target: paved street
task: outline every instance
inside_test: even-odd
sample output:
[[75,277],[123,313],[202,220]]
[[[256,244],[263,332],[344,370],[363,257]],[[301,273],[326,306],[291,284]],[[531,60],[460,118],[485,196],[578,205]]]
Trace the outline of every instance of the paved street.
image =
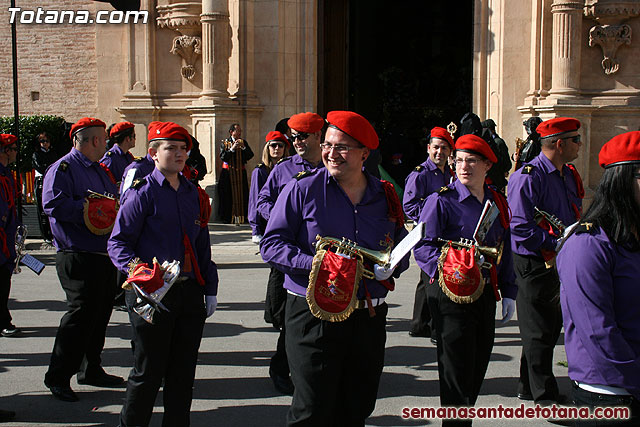
[[[196,377],[191,421],[193,426],[282,426],[291,399],[276,392],[268,376],[268,362],[277,340],[277,332],[263,320],[263,306],[268,268],[257,253],[257,246],[251,243],[249,226],[237,227],[217,224],[211,225],[213,256],[220,270],[219,308],[205,326]],[[16,325],[24,331],[19,338],[0,338],[0,408],[15,410],[18,415],[13,423],[2,424],[9,426],[116,426],[124,395],[124,389],[105,389],[78,385],[74,377],[71,384],[81,400],[75,404],[55,400],[43,383],[57,327],[66,305],[55,271],[53,250],[31,250],[32,254],[48,264],[40,278],[23,266],[23,272],[14,277],[9,305]],[[366,424],[374,426],[439,425],[437,420],[404,421],[401,417],[403,407],[439,406],[435,347],[426,339],[412,338],[407,333],[412,310],[414,290],[419,276],[414,260],[410,268],[398,281],[396,289],[387,299],[389,307],[386,361],[378,395],[377,408]],[[492,359],[478,402],[478,406],[520,406],[515,394],[519,364],[520,342],[516,320],[498,329]],[[114,311],[107,333],[103,364],[107,372],[127,377],[132,362],[128,317],[126,313]],[[570,393],[566,368],[556,364],[555,369],[563,393]],[[514,420],[475,421],[476,426],[507,426],[516,424]],[[162,394],[160,392],[152,425],[159,426],[161,421]],[[566,360],[563,346],[557,346],[555,361]],[[539,421],[516,421],[531,426],[545,424]],[[41,246],[33,239],[28,247],[33,249]]]

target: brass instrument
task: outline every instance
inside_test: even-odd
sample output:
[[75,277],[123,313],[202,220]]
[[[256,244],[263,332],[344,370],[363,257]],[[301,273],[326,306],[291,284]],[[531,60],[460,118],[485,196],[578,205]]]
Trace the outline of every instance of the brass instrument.
[[564,234],[566,227],[562,222],[562,221],[555,216],[547,212],[541,210],[534,206],[535,213],[534,218],[538,223],[540,218],[544,218],[550,223],[552,227],[558,230],[560,235]]
[[526,141],[521,138],[517,137],[515,141],[515,149],[512,158],[515,162],[516,163],[515,170],[519,169],[522,163],[520,160],[521,155],[527,141]]
[[[391,247],[384,251],[377,251],[361,247],[355,244],[356,243],[345,238],[340,239],[331,237],[323,237],[316,235],[316,251],[324,249],[328,246],[332,246],[336,248],[336,253],[340,255],[344,255],[361,259],[366,258],[378,264],[382,267],[388,266],[390,262]],[[374,273],[364,268],[363,276],[369,279],[375,279]]]
[[90,197],[94,197],[110,199],[110,200],[119,201],[118,197],[112,194],[106,192],[104,193],[99,193],[89,189],[87,191]]
[[242,152],[245,148],[245,143],[241,138],[234,141],[228,139],[224,141],[224,146],[226,150],[230,151],[234,143],[237,143],[238,145],[234,152],[233,162],[229,162],[229,170],[232,195],[232,223],[241,224],[245,222],[244,213],[244,199],[243,176],[243,169]]
[[28,234],[28,230],[26,226],[22,225],[19,225],[16,230],[15,237],[15,248],[16,252],[15,267],[13,273],[18,274],[21,272],[20,263],[25,253],[26,238]]
[[164,285],[155,291],[149,294],[145,293],[139,286],[132,282],[132,284],[138,296],[137,303],[148,302],[143,305],[140,304],[133,307],[133,311],[142,317],[146,322],[153,324],[153,318],[156,310],[161,309],[166,311],[170,311],[160,302],[176,281],[180,273],[180,265],[179,261],[174,261],[170,263],[165,260],[161,266],[164,271],[163,277]]
[[[498,247],[483,246],[479,245],[474,241],[469,239],[462,238],[458,241],[454,241],[438,238],[438,242],[446,243],[450,243],[454,246],[461,248],[465,248],[470,249],[473,247],[479,253],[494,260],[496,265],[500,263],[501,261],[504,246],[504,242],[501,242],[500,246]],[[482,264],[482,268],[489,268],[492,266],[486,262]]]

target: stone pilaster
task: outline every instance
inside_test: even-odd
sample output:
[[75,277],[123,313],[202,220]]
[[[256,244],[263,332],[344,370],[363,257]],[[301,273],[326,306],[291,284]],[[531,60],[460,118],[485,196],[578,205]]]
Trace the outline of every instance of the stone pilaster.
[[552,3],[553,25],[552,68],[552,86],[550,91],[551,97],[556,98],[573,97],[579,95],[581,70],[580,71],[581,48],[583,44],[581,37],[584,1],[556,0]]
[[230,32],[229,15],[227,2],[212,0],[203,0],[201,17],[202,29],[202,50],[203,84],[200,100],[206,103],[229,103],[228,89],[230,45]]

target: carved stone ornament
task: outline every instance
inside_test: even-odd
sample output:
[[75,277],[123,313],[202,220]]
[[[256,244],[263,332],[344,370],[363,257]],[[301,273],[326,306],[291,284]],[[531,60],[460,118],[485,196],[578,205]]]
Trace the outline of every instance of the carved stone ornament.
[[171,50],[172,54],[181,56],[186,64],[181,67],[181,75],[188,80],[192,80],[196,74],[195,63],[201,54],[201,38],[196,36],[190,36],[183,35],[174,38]]
[[167,28],[178,31],[183,35],[195,36],[201,33],[201,24],[200,17],[202,10],[202,6],[201,2],[182,2],[178,3],[159,5],[156,8],[158,14],[157,23],[160,28]]
[[597,25],[591,28],[589,34],[589,46],[592,47],[597,44],[601,46],[604,56],[602,62],[602,66],[606,75],[610,75],[616,73],[619,69],[619,64],[615,56],[618,48],[624,44],[631,45],[631,40],[632,30],[630,26],[626,25]]
[[596,19],[602,25],[609,24],[620,23],[620,19],[627,19],[640,15],[640,2],[637,0],[586,0],[584,10],[585,16],[587,17]]

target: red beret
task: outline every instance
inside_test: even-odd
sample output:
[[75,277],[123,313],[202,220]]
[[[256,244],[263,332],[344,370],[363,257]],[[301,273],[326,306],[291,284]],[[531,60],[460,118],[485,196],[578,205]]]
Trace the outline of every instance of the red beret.
[[559,135],[568,132],[576,131],[581,127],[580,123],[577,119],[571,118],[561,117],[550,119],[551,120],[544,121],[537,126],[536,131],[542,138]]
[[73,136],[78,132],[87,128],[94,127],[101,127],[106,129],[106,124],[102,121],[96,118],[86,117],[82,118],[73,125],[72,126],[69,134],[71,139],[73,139]]
[[478,136],[471,134],[468,134],[461,136],[456,140],[455,145],[456,151],[466,151],[479,154],[483,156],[488,160],[493,163],[497,163],[497,158],[495,154],[492,150],[489,145],[485,140]]
[[0,146],[5,147],[17,142],[17,137],[11,134],[0,134]]
[[605,143],[599,153],[599,163],[601,167],[606,168],[620,164],[635,163],[640,163],[640,131],[633,131],[617,135],[606,143]]
[[289,119],[287,123],[290,128],[300,132],[310,133],[314,133],[322,129],[324,125],[324,121],[322,117],[315,113],[308,112],[304,113],[301,113],[294,115]]
[[110,131],[110,137],[113,137],[119,133],[135,127],[134,123],[128,122],[119,122],[112,127]]
[[444,140],[448,142],[452,150],[456,147],[455,146],[452,138],[449,132],[445,129],[441,127],[435,127],[431,130],[430,134],[431,138],[439,138]]
[[175,140],[187,142],[187,151],[191,150],[192,146],[192,140],[190,134],[182,127],[172,122],[164,122],[154,121],[148,124],[149,131],[148,138],[148,142],[155,140]]
[[288,147],[288,141],[285,135],[278,131],[271,131],[266,135],[265,142],[268,143],[271,141],[279,141],[284,142]]
[[379,144],[379,139],[372,125],[362,116],[354,112],[346,111],[330,111],[326,117],[330,127],[333,127],[343,132],[370,149],[376,149]]

